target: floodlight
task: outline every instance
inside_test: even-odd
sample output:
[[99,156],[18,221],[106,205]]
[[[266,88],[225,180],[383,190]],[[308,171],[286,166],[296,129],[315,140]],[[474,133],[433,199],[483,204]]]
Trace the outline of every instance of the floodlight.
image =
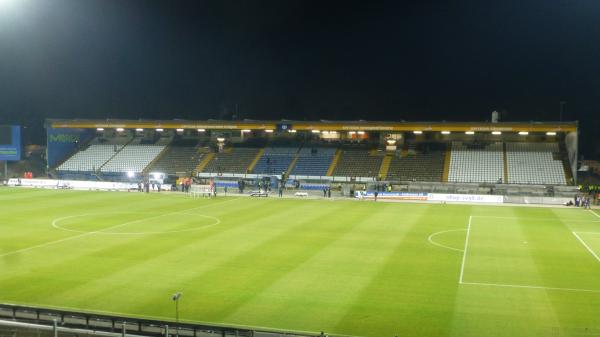
[[132,178],[135,177],[135,172],[131,171],[127,171],[127,176],[128,178]]
[[252,131],[249,129],[242,129],[241,132],[244,133],[248,133]]
[[273,130],[271,129],[266,129],[265,132],[268,133],[273,133]]
[[466,131],[465,134],[468,135],[473,135],[476,133],[473,131]]
[[521,131],[517,133],[520,135],[525,136],[529,134],[529,132],[525,131]]
[[185,130],[181,128],[177,128],[176,131],[178,132],[182,132]]
[[550,136],[554,136],[558,133],[554,132],[550,131],[551,132],[547,132],[546,135]]
[[320,130],[317,130],[315,129],[310,132],[314,133],[320,133]]
[[353,135],[357,133],[354,131],[350,131],[349,130],[348,135],[352,136]]
[[449,131],[441,131],[441,134],[446,135],[448,135],[452,133]]
[[162,132],[165,131],[161,128],[157,128],[156,131],[158,132]]
[[365,133],[365,131],[358,131],[357,133],[360,135],[364,135]]
[[423,133],[423,132],[419,130],[416,130],[412,132],[415,133],[413,134],[419,135]]
[[500,131],[492,131],[492,135],[500,135],[503,133]]
[[137,128],[136,131],[138,132],[142,132],[145,130],[142,128]]
[[97,127],[97,131],[104,131],[104,128],[100,128],[102,127],[98,128]]
[[298,131],[294,129],[289,129],[288,132],[292,133],[296,133]]
[[117,130],[115,131],[119,132],[123,132],[124,130],[124,128],[119,128],[121,127],[115,129]]
[[219,137],[218,136],[217,141],[221,143],[225,141],[225,138],[221,137]]
[[199,132],[204,132],[207,130],[203,129],[200,128],[196,130]]

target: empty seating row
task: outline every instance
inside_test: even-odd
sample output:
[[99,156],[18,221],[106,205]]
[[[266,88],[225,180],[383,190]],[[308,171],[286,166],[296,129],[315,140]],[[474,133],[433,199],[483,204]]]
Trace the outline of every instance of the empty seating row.
[[504,182],[504,165],[503,144],[499,142],[488,144],[471,144],[459,142],[453,142],[452,145],[451,159],[448,180],[450,182],[477,183],[493,183]]
[[290,165],[298,152],[298,148],[292,147],[267,147],[254,168],[253,173],[258,174],[281,174],[287,171]]
[[321,176],[325,176],[332,162],[336,152],[336,148],[312,148],[308,147],[301,150],[298,155],[298,159],[291,173],[293,175]]
[[440,182],[442,181],[444,166],[445,152],[436,150],[437,151],[419,152],[415,152],[406,156],[402,156],[397,151],[392,159],[390,165],[387,176],[387,180],[412,181],[425,181]]
[[562,160],[555,160],[555,155],[558,155],[559,148],[557,143],[506,143],[506,151],[508,167],[508,182],[522,184],[542,184],[563,185],[567,184],[564,168]]
[[382,162],[383,156],[378,154],[374,155],[370,154],[368,150],[352,149],[347,149],[342,151],[341,156],[334,170],[333,176],[360,177],[377,177]]
[[156,172],[161,172],[169,174],[186,173],[186,175],[191,174],[196,168],[205,154],[200,152],[198,148],[194,146],[173,146],[168,148],[167,148],[162,157],[154,164],[150,170]]
[[249,166],[258,154],[259,149],[255,148],[233,148],[223,152],[215,154],[214,158],[203,168],[202,172],[221,173],[246,173]]
[[122,149],[104,165],[100,170],[102,172],[129,172],[129,171],[137,173],[143,172],[146,167],[158,156],[165,147],[161,145],[127,145]]
[[57,168],[60,171],[96,171],[102,166],[119,151],[125,146],[121,144],[92,144],[85,149],[76,153]]

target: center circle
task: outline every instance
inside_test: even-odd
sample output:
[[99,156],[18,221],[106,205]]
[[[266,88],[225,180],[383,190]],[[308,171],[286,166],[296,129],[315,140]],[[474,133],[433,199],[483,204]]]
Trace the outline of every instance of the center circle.
[[82,233],[113,235],[134,235],[157,234],[180,233],[200,230],[218,225],[221,222],[219,218],[207,215],[183,212],[171,213],[127,212],[95,212],[61,217],[53,220],[51,224],[54,228],[71,232]]

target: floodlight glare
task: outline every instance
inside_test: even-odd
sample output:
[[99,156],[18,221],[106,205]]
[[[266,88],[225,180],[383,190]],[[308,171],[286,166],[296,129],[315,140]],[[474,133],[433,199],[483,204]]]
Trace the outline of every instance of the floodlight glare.
[[136,131],[138,132],[142,132],[145,130],[142,128],[137,128]]
[[249,129],[242,129],[241,132],[244,133],[248,133],[252,131]]
[[423,133],[423,132],[419,130],[416,130],[412,132],[415,133],[413,134],[419,135]]
[[452,132],[448,131],[441,131],[441,134],[446,135],[448,135]]
[[104,128],[97,128],[97,131],[104,131]]
[[292,133],[296,133],[298,131],[294,129],[289,129],[288,132]]
[[268,133],[273,133],[273,130],[271,129],[266,129],[265,132]]
[[116,128],[116,131],[119,132],[123,132],[124,130],[124,128]]
[[466,131],[465,134],[468,135],[473,135],[476,133],[473,131]]
[[200,128],[196,130],[199,132],[204,132],[207,130],[203,129]]
[[500,131],[494,131],[493,130],[492,135],[500,135],[503,133]]
[[529,134],[529,132],[525,131],[521,131],[517,133],[520,135],[525,136]]
[[181,128],[179,128],[175,130],[178,132],[182,132],[185,130]]
[[365,133],[365,131],[358,131],[357,133],[360,135],[364,135]]
[[127,177],[129,178],[133,178],[135,175],[136,174],[132,171],[128,171],[127,173]]
[[158,132],[162,132],[165,131],[161,128],[157,128],[156,131]]
[[315,129],[310,132],[314,133],[320,133],[320,130],[317,130]]
[[554,132],[547,132],[546,135],[550,136],[554,136],[558,133]]

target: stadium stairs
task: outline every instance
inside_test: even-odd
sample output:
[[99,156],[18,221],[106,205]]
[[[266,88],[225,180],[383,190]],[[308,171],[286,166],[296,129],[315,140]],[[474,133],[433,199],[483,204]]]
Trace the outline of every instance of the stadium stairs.
[[211,152],[209,154],[208,152],[198,164],[196,168],[196,171],[199,172],[203,172],[203,171],[210,161],[212,161],[215,156],[215,153]]
[[379,172],[383,158],[383,156],[377,150],[373,151],[357,148],[348,148],[342,150],[339,161],[336,166],[333,173],[334,176],[353,177],[376,177]]
[[254,159],[250,164],[248,168],[248,172],[253,172],[253,171],[256,166],[256,165],[260,159],[263,155],[265,151],[265,149],[264,148],[260,148],[257,154]]
[[444,171],[446,163],[446,156],[447,150],[445,144],[411,144],[410,146],[396,152],[394,156],[390,156],[390,163],[389,170],[386,176],[386,180],[405,181],[432,182],[442,182],[444,178]]
[[[222,152],[214,154],[212,158],[208,158],[207,162],[199,165],[199,172],[220,173],[236,173],[243,174],[248,173],[248,168],[260,150],[257,148],[233,147],[226,149]],[[200,167],[200,166],[204,165],[204,167]]]
[[337,149],[333,159],[327,171],[326,175],[328,176],[332,176],[335,169],[340,159],[342,151],[340,150],[342,149]]

